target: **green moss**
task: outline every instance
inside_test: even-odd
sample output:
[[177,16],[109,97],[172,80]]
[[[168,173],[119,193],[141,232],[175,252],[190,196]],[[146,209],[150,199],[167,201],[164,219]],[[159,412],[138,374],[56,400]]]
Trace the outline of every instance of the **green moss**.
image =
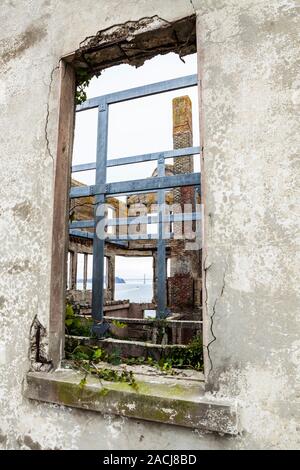
[[106,396],[109,392],[110,391],[106,388],[104,387],[102,388],[101,388],[99,392],[99,396],[102,397]]
[[[59,401],[66,405],[72,405],[77,401],[75,396],[74,395],[74,388],[73,384],[71,384],[63,382],[57,382],[56,386],[57,388],[57,394]],[[78,391],[79,393],[79,388]]]
[[101,411],[106,409],[108,402],[112,412],[118,414],[154,421],[184,425],[188,417],[191,416],[197,419],[199,412],[199,404],[192,401],[190,395],[190,390],[183,386],[179,385],[170,386],[166,384],[150,383],[142,381],[138,381],[138,390],[137,394],[127,382],[111,382],[106,385],[101,387],[95,380],[89,380],[82,388],[76,382],[77,378],[70,383],[60,382],[54,382],[54,392],[57,398],[56,402],[69,406],[82,407]]

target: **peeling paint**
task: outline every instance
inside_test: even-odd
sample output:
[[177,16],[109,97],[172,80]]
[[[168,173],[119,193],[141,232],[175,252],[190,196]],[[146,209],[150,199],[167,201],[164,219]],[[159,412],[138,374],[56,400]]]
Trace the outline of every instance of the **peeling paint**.
[[12,209],[14,213],[15,216],[24,221],[30,217],[32,209],[30,202],[26,201],[25,201],[15,205]]
[[19,444],[21,449],[25,446],[27,448],[31,450],[41,450],[42,448],[40,444],[32,439],[29,435],[25,435],[23,439],[19,438],[18,441]]
[[47,32],[45,28],[34,25],[31,25],[21,34],[14,38],[12,42],[5,40],[0,40],[0,59],[2,62],[7,64],[9,61],[17,59],[21,55],[28,49],[34,46],[37,42],[42,40],[46,36]]

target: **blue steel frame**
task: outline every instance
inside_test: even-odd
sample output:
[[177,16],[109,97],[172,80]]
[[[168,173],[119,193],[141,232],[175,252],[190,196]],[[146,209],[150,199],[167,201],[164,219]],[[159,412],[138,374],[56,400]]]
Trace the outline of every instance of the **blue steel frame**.
[[[165,159],[200,154],[200,147],[192,147],[107,160],[108,115],[109,105],[143,97],[194,86],[198,84],[197,74],[170,80],[96,97],[86,101],[76,108],[76,113],[98,107],[97,153],[96,162],[72,166],[72,173],[96,169],[95,185],[71,188],[70,193],[70,198],[77,198],[91,196],[95,196],[95,215],[94,220],[72,222],[69,228],[70,234],[83,237],[93,238],[93,269],[92,292],[92,316],[95,324],[102,322],[103,318],[104,291],[103,287],[104,271],[104,257],[105,239],[98,238],[95,231],[94,235],[89,232],[84,232],[78,229],[94,227],[105,218],[104,209],[105,198],[110,195],[117,195],[141,192],[158,192],[158,216],[144,216],[133,218],[134,223],[158,223],[157,250],[158,275],[157,292],[157,318],[163,318],[167,317],[166,306],[166,255],[165,234],[163,230],[163,224],[168,221],[200,220],[201,215],[197,213],[179,215],[174,214],[166,216],[163,213],[163,206],[165,202],[165,189],[186,186],[193,186],[200,187],[200,173],[184,174],[172,176],[165,176]],[[139,180],[111,183],[106,183],[106,168],[155,160],[158,165],[158,176]],[[117,238],[108,235],[106,240],[123,244],[130,239],[154,239],[153,235],[141,235]],[[130,219],[122,219],[106,220],[106,226],[127,225]],[[168,238],[172,238],[172,234],[168,234]]]

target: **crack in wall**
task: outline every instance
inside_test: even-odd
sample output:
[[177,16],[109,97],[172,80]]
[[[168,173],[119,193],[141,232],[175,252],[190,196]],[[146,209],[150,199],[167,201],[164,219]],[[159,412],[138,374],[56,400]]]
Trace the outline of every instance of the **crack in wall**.
[[[217,339],[214,333],[213,324],[214,326],[214,319],[216,312],[216,308],[217,304],[223,296],[226,285],[225,280],[227,270],[228,266],[226,265],[223,275],[222,285],[221,290],[219,296],[217,296],[213,305],[211,317],[210,315],[210,331],[211,335],[213,338],[208,344],[206,347],[208,356],[210,363],[210,369],[208,373],[208,378],[213,369],[213,364],[212,359],[210,353],[210,347],[216,340]],[[206,306],[207,304],[207,288],[206,283],[205,281],[206,297]],[[210,265],[206,270],[209,269]]]
[[50,75],[50,80],[48,88],[48,94],[46,108],[46,116],[44,132],[45,136],[46,146],[47,152],[51,159],[54,164],[54,157],[51,151],[50,144],[50,142],[48,134],[48,129],[49,121],[50,109],[49,105],[51,94],[54,77],[54,74],[57,69],[59,69],[59,65],[53,68]]
[[204,274],[205,272],[204,278],[204,282],[205,296],[205,300],[206,310],[208,310],[208,294],[206,280],[206,272],[211,268],[212,264],[212,263],[208,266],[206,268],[206,262],[207,258],[206,256],[204,263]]
[[195,7],[193,3],[193,0],[189,0],[190,3],[192,7],[194,12],[196,13],[196,11]]

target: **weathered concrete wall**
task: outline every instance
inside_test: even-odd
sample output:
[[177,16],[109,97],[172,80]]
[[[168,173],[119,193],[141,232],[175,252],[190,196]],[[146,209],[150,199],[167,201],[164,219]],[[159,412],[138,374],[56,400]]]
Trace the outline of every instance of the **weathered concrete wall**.
[[[138,0],[119,1],[65,0],[25,0],[21,2],[1,0],[0,60],[0,167],[2,184],[0,188],[0,384],[0,444],[5,448],[130,448],[245,448],[249,447],[284,448],[297,446],[297,380],[299,376],[299,326],[296,309],[297,267],[296,178],[297,133],[295,111],[300,102],[296,74],[297,45],[296,2],[292,0]],[[174,427],[133,421],[43,404],[30,403],[22,397],[22,383],[29,366],[29,330],[35,315],[47,329],[49,318],[49,295],[51,246],[52,194],[57,135],[58,89],[58,64],[60,57],[77,49],[81,40],[111,25],[156,14],[169,21],[192,14],[196,9],[199,16],[199,48],[202,60],[203,96],[203,130],[206,212],[206,284],[208,316],[213,319],[212,334],[206,336],[211,364],[207,371],[210,383],[217,385],[219,395],[235,396],[240,404],[243,435],[232,439],[210,434],[205,435]]]
[[244,429],[249,432],[254,445],[278,447],[296,446],[297,427],[299,420],[299,322],[296,293],[299,283],[299,253],[297,241],[296,192],[297,143],[299,144],[299,122],[296,117],[296,108],[299,104],[299,83],[296,79],[296,65],[299,42],[296,29],[296,2],[276,1],[221,2],[221,8],[213,9],[199,17],[199,48],[203,55],[202,69],[204,124],[204,160],[206,203],[206,220],[205,229],[207,244],[205,258],[208,317],[212,320],[210,333],[206,339],[210,355],[209,377],[212,387],[221,389],[219,393],[235,394],[242,404],[241,417]]

